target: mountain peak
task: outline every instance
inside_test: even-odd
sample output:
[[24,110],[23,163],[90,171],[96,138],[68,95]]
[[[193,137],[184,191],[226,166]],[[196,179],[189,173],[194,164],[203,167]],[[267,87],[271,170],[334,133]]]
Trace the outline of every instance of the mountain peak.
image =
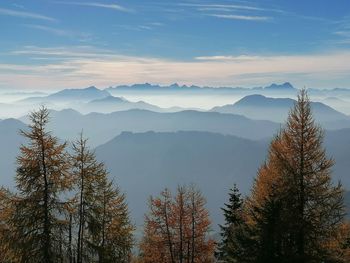
[[287,98],[272,98],[257,94],[252,94],[254,95],[249,95],[244,97],[240,100],[235,103],[234,106],[239,106],[266,107],[270,107],[270,106],[274,107],[278,106],[279,107],[290,107],[293,105],[294,101],[293,99]]
[[282,84],[278,84],[274,83],[269,86],[268,86],[263,89],[268,90],[272,90],[277,91],[275,90],[283,91],[281,90],[286,91],[292,91],[296,90],[291,83],[287,82],[286,82]]
[[99,91],[99,89],[98,88],[94,86],[89,86],[91,87],[84,88],[83,90],[95,91]]
[[89,100],[103,98],[111,95],[108,91],[99,89],[94,86],[91,86],[86,88],[80,89],[65,89],[58,92],[52,94],[47,97],[47,98],[54,99],[64,99],[85,100]]
[[89,104],[102,103],[115,103],[128,102],[125,98],[121,97],[117,97],[111,95],[98,99],[90,101]]

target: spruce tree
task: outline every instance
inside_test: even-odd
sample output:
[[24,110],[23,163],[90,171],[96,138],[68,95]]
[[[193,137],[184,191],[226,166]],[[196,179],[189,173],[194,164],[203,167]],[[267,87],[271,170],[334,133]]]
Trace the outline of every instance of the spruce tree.
[[229,202],[225,204],[225,206],[222,210],[224,214],[225,225],[219,225],[221,232],[221,241],[218,247],[217,258],[225,262],[238,262],[238,245],[235,237],[237,233],[238,229],[243,223],[242,213],[243,207],[243,199],[240,194],[239,190],[236,185],[230,190],[229,197]]
[[66,143],[62,143],[47,130],[47,125],[49,121],[49,111],[43,107],[41,109],[30,114],[30,120],[29,131],[21,131],[22,135],[28,139],[28,145],[21,145],[20,152],[21,152],[17,160],[18,165],[16,177],[17,187],[19,192],[15,202],[15,209],[12,223],[15,227],[16,235],[16,253],[21,257],[21,261],[26,262],[41,262],[48,263],[55,262],[59,255],[59,241],[58,234],[61,224],[61,217],[64,207],[62,197],[71,186],[70,174],[68,173],[69,165],[66,152]]

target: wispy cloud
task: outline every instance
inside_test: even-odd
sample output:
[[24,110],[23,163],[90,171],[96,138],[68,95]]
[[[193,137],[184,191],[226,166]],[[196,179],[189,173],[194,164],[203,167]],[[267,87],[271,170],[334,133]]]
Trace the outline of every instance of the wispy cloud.
[[278,9],[268,8],[253,5],[249,4],[221,4],[217,3],[213,4],[193,3],[180,3],[179,6],[186,7],[190,8],[202,15],[214,17],[218,18],[234,20],[257,21],[265,21],[274,19],[271,15],[262,15],[264,14],[273,12],[284,13],[284,11]]
[[99,2],[71,2],[59,1],[54,2],[60,4],[73,5],[91,7],[95,7],[100,8],[109,9],[117,11],[126,12],[131,12],[134,10],[125,7],[118,4],[110,4]]
[[185,3],[181,3],[178,5],[183,6],[191,7],[206,8],[221,8],[241,10],[260,11],[265,11],[268,9],[253,6],[245,5],[224,4],[203,4]]
[[145,31],[153,30],[160,27],[164,26],[164,24],[162,23],[157,22],[153,22],[151,23],[147,23],[139,25],[122,25],[124,24],[115,25],[115,27],[117,27],[121,29],[127,30],[140,31]]
[[202,7],[197,9],[199,11],[214,11],[218,12],[216,11],[226,12],[230,12],[233,10],[229,8],[217,7]]
[[82,87],[93,84],[100,86],[107,86],[119,84],[128,84],[145,81],[162,84],[168,84],[174,82],[189,84],[220,86],[251,86],[267,84],[274,81],[283,81],[290,80],[300,86],[307,86],[330,87],[335,83],[348,83],[349,79],[348,72],[350,72],[350,52],[345,51],[334,53],[306,55],[289,55],[253,56],[249,55],[239,56],[208,56],[198,57],[193,60],[173,60],[148,57],[124,56],[108,50],[102,50],[86,46],[74,47],[76,48],[65,47],[53,48],[27,47],[22,50],[14,51],[10,54],[30,57],[55,58],[54,60],[41,61],[38,65],[18,64],[0,64],[0,82],[5,83],[9,87],[20,87],[24,86],[31,89],[39,89],[73,87]]
[[51,59],[54,58],[59,59],[59,58],[68,60],[72,60],[77,58],[82,59],[88,59],[95,58],[93,59],[103,58],[101,59],[109,58],[115,54],[113,52],[105,49],[100,49],[90,46],[83,45],[85,46],[65,47],[66,46],[58,47],[45,47],[29,46],[25,46],[20,50],[16,50],[9,52],[9,54],[19,56],[30,56],[28,57],[36,56],[40,56],[43,58]]
[[11,5],[17,8],[24,9],[24,6],[20,4],[14,3]]
[[35,13],[23,11],[19,11],[10,9],[0,8],[0,15],[10,16],[14,17],[25,18],[42,20],[53,21],[57,21],[56,19],[43,15]]
[[253,56],[241,55],[239,56],[203,56],[195,57],[196,60],[211,61],[244,61],[253,60],[257,60],[262,57],[257,56]]
[[46,26],[40,25],[30,24],[26,24],[25,27],[30,28],[47,32],[51,33],[55,35],[61,36],[65,36],[70,37],[74,35],[72,32],[66,30],[58,29]]
[[42,25],[32,24],[25,24],[24,26],[28,28],[29,28],[46,32],[58,36],[65,37],[76,38],[81,41],[85,41],[92,38],[91,34],[76,32],[75,32],[68,30],[60,29]]
[[225,14],[207,14],[207,16],[209,16],[226,19],[237,20],[255,21],[267,21],[272,19],[272,17],[262,16],[253,16],[243,15]]

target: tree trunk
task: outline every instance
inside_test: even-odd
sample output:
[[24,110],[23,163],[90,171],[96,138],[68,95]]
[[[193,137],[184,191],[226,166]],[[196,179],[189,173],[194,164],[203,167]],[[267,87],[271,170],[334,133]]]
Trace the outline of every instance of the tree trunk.
[[[50,229],[49,208],[49,185],[46,164],[45,148],[45,144],[43,138],[43,134],[42,134],[41,135],[41,149],[42,165],[44,181],[44,195],[43,199],[44,203],[44,229],[43,227],[44,240],[45,240],[43,249],[44,257],[44,261],[47,263],[51,263],[51,257],[50,252],[51,246]],[[42,130],[41,128],[41,134]]]
[[171,239],[169,224],[168,220],[167,207],[167,200],[166,198],[164,205],[164,212],[166,228],[167,233],[167,237],[169,249],[171,259],[171,263],[175,263],[173,251],[173,247]]

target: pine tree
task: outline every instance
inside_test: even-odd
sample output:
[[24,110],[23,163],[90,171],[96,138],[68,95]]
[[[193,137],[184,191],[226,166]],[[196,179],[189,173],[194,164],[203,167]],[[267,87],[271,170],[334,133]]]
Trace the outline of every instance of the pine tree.
[[28,146],[22,145],[20,149],[21,153],[17,160],[18,164],[16,180],[19,193],[16,199],[14,215],[12,219],[12,223],[15,227],[16,233],[16,253],[21,256],[21,261],[28,262],[42,262],[49,263],[54,262],[59,258],[58,251],[59,244],[58,231],[59,233],[64,200],[61,199],[64,194],[71,186],[70,176],[68,172],[69,164],[65,150],[66,148],[66,143],[59,143],[58,139],[52,135],[47,129],[47,125],[49,121],[49,111],[43,107],[41,109],[31,114],[30,119],[29,131],[21,131],[22,135],[28,139]]
[[343,207],[342,188],[340,184],[334,186],[331,177],[332,160],[327,158],[325,151],[322,146],[323,136],[322,129],[316,125],[312,116],[310,102],[305,90],[302,90],[294,107],[290,113],[285,127],[276,137],[271,144],[267,161],[260,170],[249,201],[250,214],[249,223],[257,229],[260,251],[270,249],[269,253],[283,260],[275,262],[331,262],[334,256],[326,245],[343,222]]

